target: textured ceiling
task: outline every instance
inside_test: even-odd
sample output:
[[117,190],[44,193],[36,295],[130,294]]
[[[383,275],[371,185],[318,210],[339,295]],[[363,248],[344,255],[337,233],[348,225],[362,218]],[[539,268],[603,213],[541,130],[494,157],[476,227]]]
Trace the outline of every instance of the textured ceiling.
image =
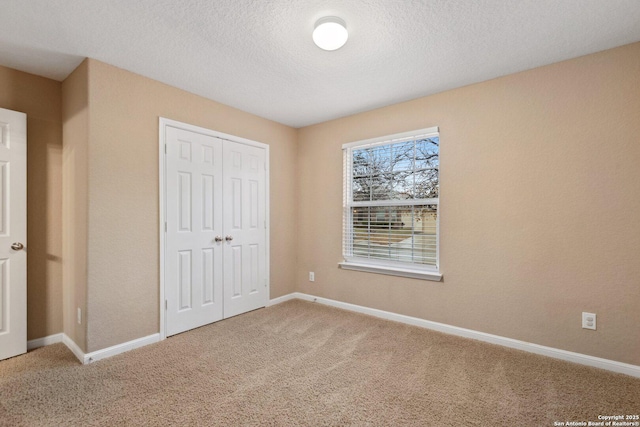
[[[91,57],[272,120],[296,127],[312,124],[625,44],[640,40],[640,0],[359,0],[263,0],[2,0],[0,18],[0,64],[62,81],[85,57]],[[323,51],[314,45],[310,36],[317,18],[333,14],[346,20],[350,35],[347,44],[336,52]]]

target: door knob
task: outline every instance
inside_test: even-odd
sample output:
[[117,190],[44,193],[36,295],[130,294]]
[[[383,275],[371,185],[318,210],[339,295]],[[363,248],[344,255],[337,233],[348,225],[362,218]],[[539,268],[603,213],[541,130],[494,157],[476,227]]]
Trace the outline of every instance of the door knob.
[[232,241],[233,239],[233,237],[229,235],[228,234],[225,238],[226,241]]
[[11,245],[11,249],[12,249],[16,251],[22,250],[24,247],[25,246],[21,243],[17,242]]
[[215,242],[221,242],[223,240],[222,237],[218,236],[217,236],[214,238]]

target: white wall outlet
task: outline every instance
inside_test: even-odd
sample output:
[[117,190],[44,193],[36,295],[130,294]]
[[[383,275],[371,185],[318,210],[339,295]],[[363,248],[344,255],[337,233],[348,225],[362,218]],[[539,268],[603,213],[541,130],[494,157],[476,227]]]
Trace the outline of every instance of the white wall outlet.
[[313,272],[309,272],[309,280],[310,282],[314,282],[315,280],[315,273]]
[[80,324],[82,323],[82,312],[81,308],[78,307],[77,310],[77,323]]
[[596,330],[596,314],[592,313],[582,312],[582,328],[587,329]]

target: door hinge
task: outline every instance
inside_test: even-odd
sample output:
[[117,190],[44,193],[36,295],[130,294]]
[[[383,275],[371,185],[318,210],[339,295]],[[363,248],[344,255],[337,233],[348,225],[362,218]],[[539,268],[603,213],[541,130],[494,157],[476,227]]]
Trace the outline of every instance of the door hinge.
[[164,225],[165,225],[164,229],[165,227],[165,232],[167,232],[167,223],[166,220]]
[[167,152],[167,144],[165,144],[164,147],[165,155]]
[[169,309],[168,308],[168,300],[165,300],[165,310]]

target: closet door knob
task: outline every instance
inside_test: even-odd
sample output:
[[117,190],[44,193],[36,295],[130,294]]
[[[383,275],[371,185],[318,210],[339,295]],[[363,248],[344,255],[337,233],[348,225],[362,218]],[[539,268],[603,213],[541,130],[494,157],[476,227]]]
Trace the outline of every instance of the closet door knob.
[[221,236],[217,236],[214,238],[215,242],[221,242],[223,240]]
[[225,238],[226,241],[232,241],[233,239],[233,237],[229,235],[228,234]]
[[22,250],[24,247],[25,246],[21,243],[17,242],[11,245],[11,249],[12,249],[16,251]]

